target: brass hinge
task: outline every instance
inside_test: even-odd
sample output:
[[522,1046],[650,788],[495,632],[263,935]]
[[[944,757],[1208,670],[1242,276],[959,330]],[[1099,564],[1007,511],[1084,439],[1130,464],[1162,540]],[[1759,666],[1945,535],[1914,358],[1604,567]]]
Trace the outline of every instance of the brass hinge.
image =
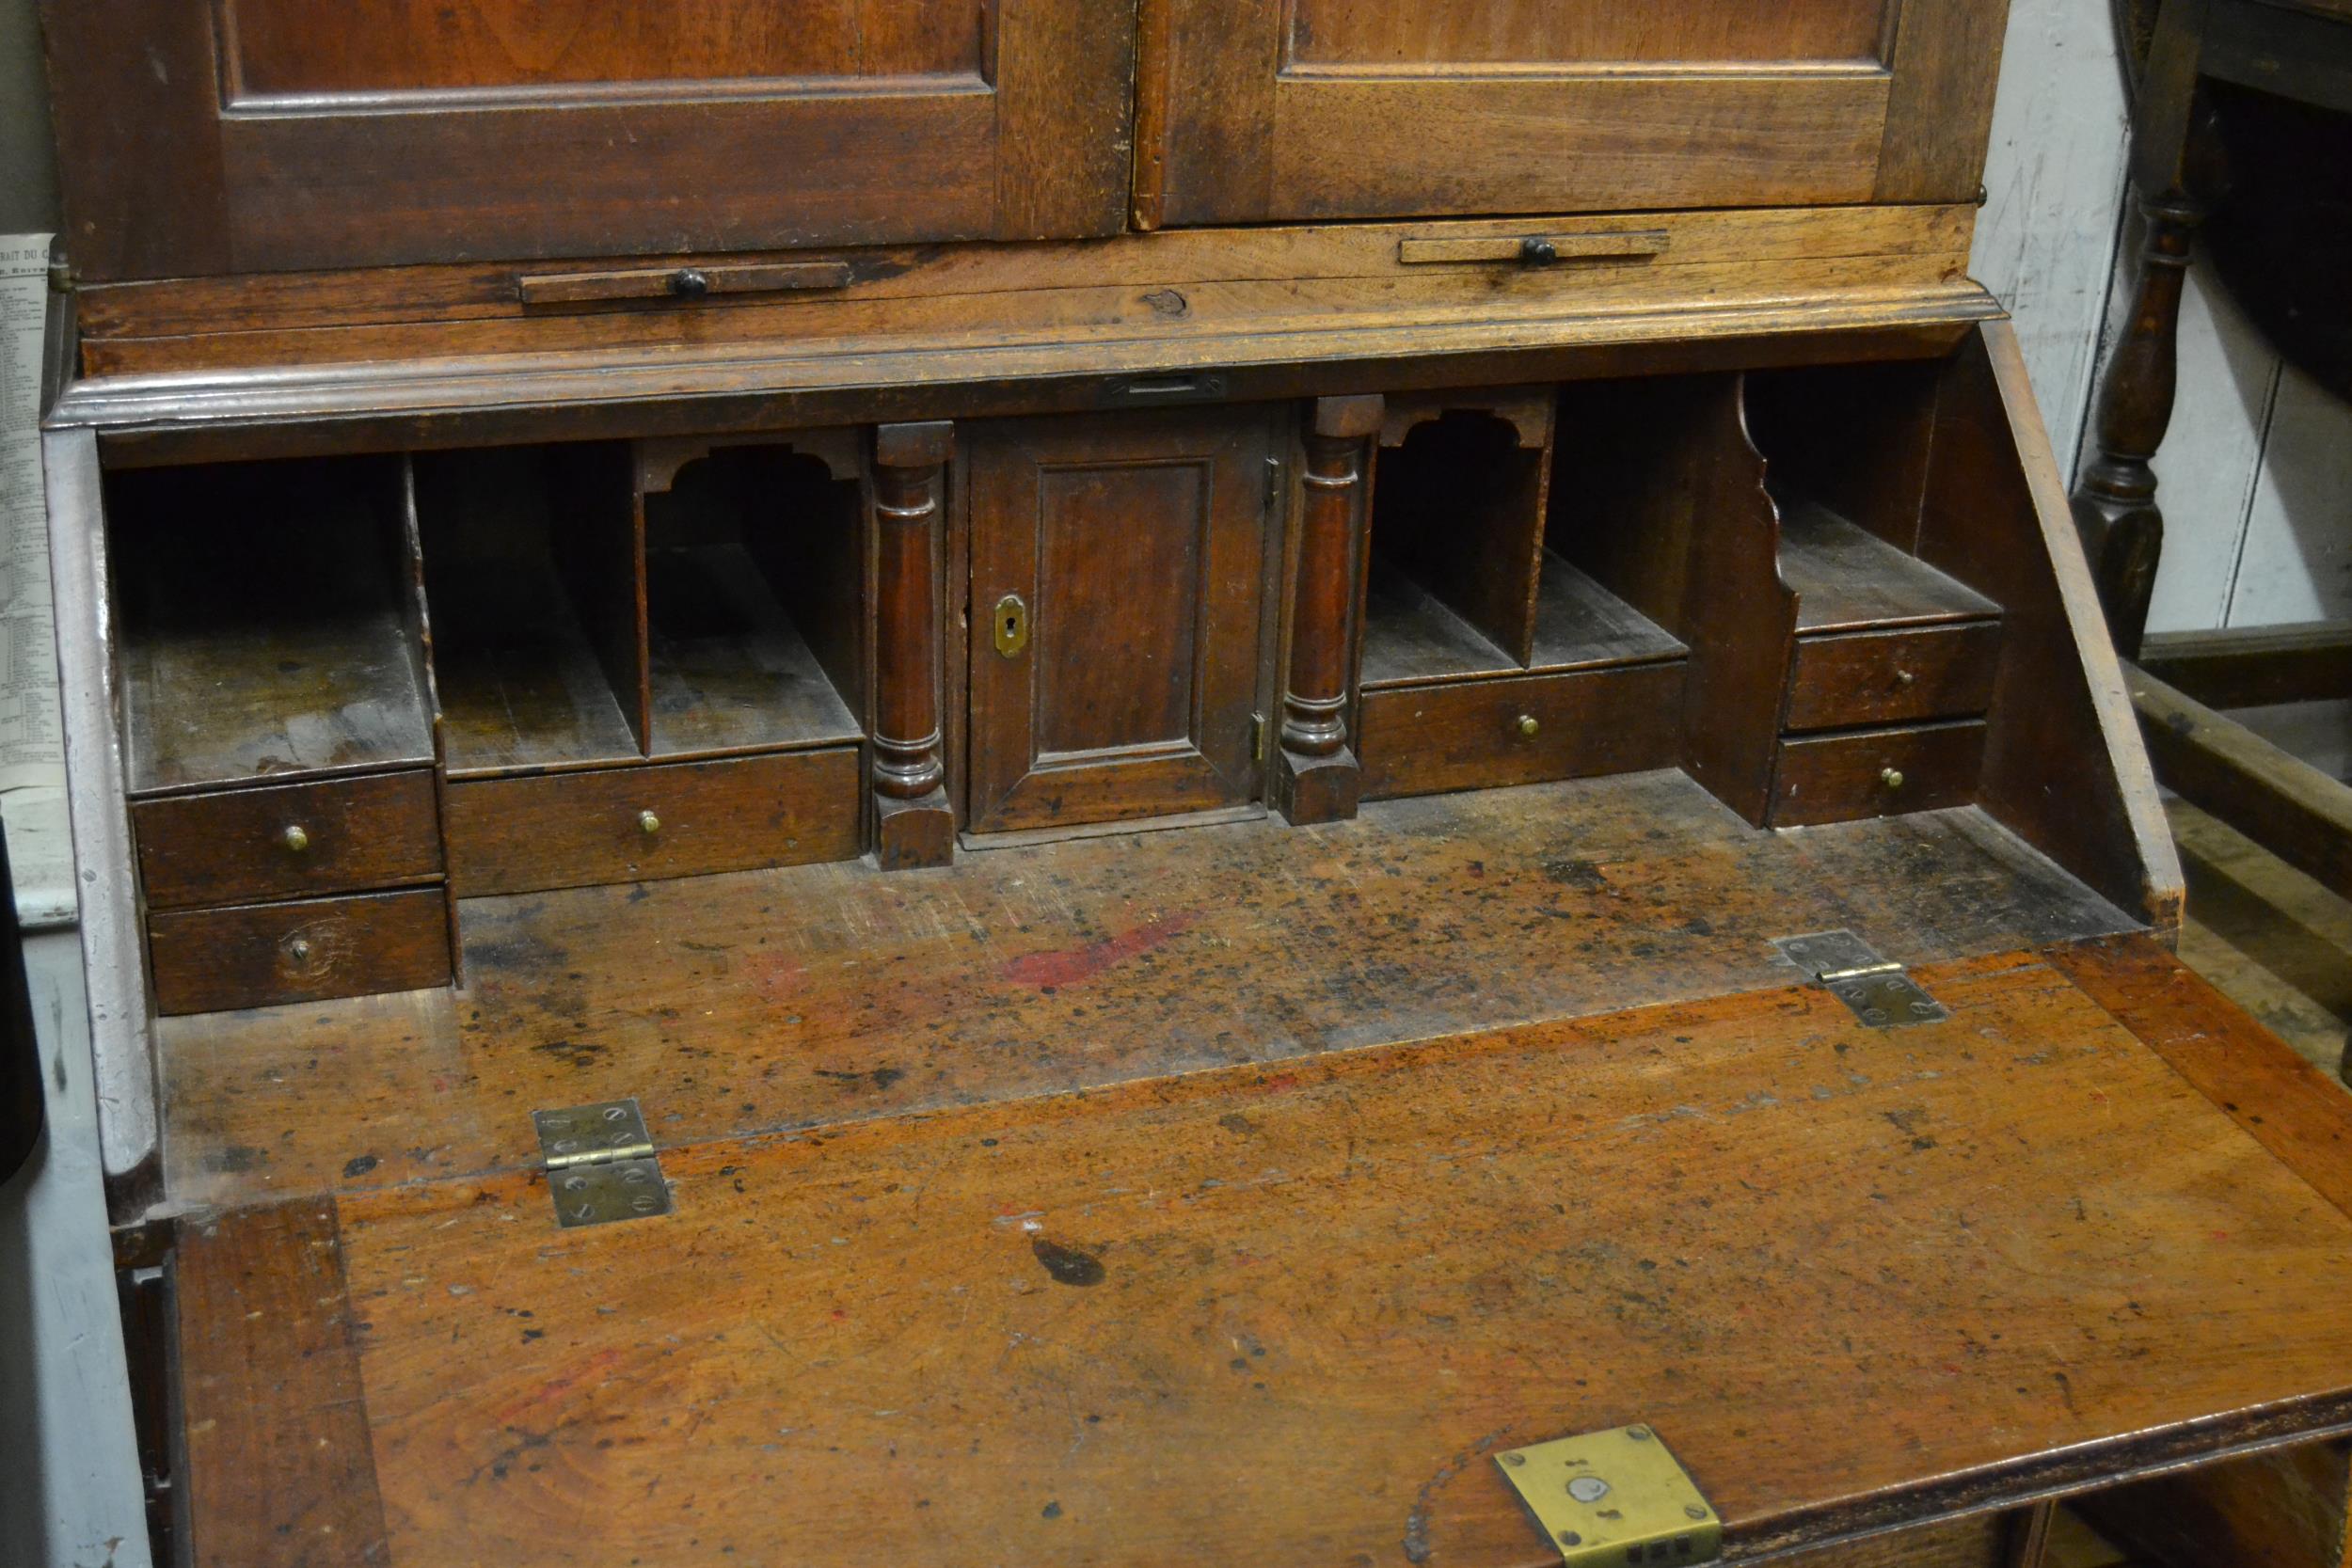
[[1790,960],[1842,1001],[1867,1025],[1883,1028],[1947,1021],[1950,1012],[1907,974],[1904,964],[1884,959],[1874,948],[1847,929],[1774,940],[1773,944]]
[[532,1113],[559,1226],[571,1228],[668,1214],[673,1211],[670,1195],[639,1101],[633,1099]]
[[1504,1451],[1495,1457],[1500,1469],[1566,1568],[1646,1568],[1653,1564],[1699,1564],[1719,1556],[1723,1528],[1720,1516],[1651,1428],[1636,1424]]
[[1266,717],[1262,713],[1253,713],[1251,717],[1252,760],[1256,763],[1263,763],[1266,753],[1267,725]]

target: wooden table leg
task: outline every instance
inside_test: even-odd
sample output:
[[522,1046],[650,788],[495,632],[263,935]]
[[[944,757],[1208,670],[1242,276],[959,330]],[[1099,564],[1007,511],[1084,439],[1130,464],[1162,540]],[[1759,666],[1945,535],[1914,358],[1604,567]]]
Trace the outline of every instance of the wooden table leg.
[[2189,167],[2206,0],[2165,0],[2135,103],[2132,184],[2147,228],[2130,316],[2101,377],[2096,423],[2097,454],[2080,474],[2073,499],[2075,518],[2117,647],[2128,657],[2137,657],[2145,628],[2162,546],[2163,524],[2153,461],[2170,422],[2176,390],[2178,319],[2195,231],[2204,214]]

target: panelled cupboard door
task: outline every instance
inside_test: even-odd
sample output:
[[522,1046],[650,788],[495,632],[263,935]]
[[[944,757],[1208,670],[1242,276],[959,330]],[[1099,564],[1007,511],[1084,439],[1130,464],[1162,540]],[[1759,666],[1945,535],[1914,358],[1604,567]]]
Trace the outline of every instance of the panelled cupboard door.
[[1254,733],[1263,663],[1273,413],[1245,406],[1023,420],[974,427],[967,450],[971,548],[969,828],[978,832],[1045,829],[1239,806],[1259,794]]
[[2007,0],[1142,0],[1136,215],[1140,226],[1702,207],[1973,199],[1979,190]]
[[1117,232],[1124,217],[1134,36],[1130,8],[1079,0],[44,0],[72,255],[81,276],[95,279],[437,261],[676,253],[857,243],[1078,236]]

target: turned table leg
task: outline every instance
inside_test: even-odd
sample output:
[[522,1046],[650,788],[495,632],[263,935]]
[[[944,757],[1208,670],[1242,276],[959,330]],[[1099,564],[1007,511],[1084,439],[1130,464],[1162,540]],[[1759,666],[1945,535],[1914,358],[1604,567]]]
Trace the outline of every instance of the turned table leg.
[[2074,514],[2116,645],[2128,657],[2137,657],[2145,629],[2162,547],[2163,518],[2154,499],[2158,484],[2152,464],[2169,426],[2176,395],[2178,318],[2195,229],[2202,214],[2193,203],[2178,196],[2141,200],[2148,229],[2131,317],[2103,376],[2097,411],[2098,455],[2085,466],[2073,498]]
[[1294,825],[1354,818],[1359,802],[1359,767],[1348,744],[1346,722],[1351,624],[1356,601],[1354,562],[1369,490],[1369,441],[1379,432],[1384,400],[1375,395],[1319,398],[1308,431],[1296,570],[1293,594],[1290,654],[1272,781],[1277,805]]
[[875,432],[873,499],[877,586],[875,722],[872,738],[877,857],[884,870],[946,865],[952,860],[955,827],[944,785],[938,577],[943,508],[942,476],[954,441],[951,422],[881,425]]
[[2153,25],[2146,67],[2137,79],[2130,180],[2147,227],[2130,316],[2102,376],[2096,413],[2097,456],[2085,465],[2073,496],[2074,514],[2114,641],[2125,657],[2137,657],[2143,638],[2162,547],[2163,525],[2153,462],[2170,421],[2176,389],[2178,321],[2195,230],[2204,214],[2189,167],[2203,33],[2210,0],[2165,0]]

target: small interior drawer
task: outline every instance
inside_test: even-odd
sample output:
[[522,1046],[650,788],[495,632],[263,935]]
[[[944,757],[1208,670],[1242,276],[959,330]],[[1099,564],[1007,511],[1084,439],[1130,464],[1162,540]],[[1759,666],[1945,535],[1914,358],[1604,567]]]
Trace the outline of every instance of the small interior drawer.
[[1989,707],[2000,642],[1999,622],[1985,621],[1803,637],[1797,641],[1786,721],[1787,730],[1805,731],[1980,715]]
[[800,752],[499,779],[455,781],[450,785],[449,835],[452,883],[460,897],[652,879],[853,858],[860,852],[861,779],[857,748],[840,747]]
[[1848,820],[1963,805],[1975,800],[1987,727],[1980,720],[1936,724],[1784,739],[1779,747],[1770,826],[1783,827]]
[[437,879],[442,865],[433,779],[426,771],[408,771],[346,780],[238,790],[140,801],[132,810],[147,904],[153,909],[240,903],[273,898],[362,891]]
[[405,891],[154,914],[149,921],[150,958],[159,1014],[171,1015],[221,1011],[443,986],[451,979],[450,930],[445,890],[437,886]]
[[1676,766],[1680,759],[1680,723],[1684,666],[1677,660],[1639,666],[1369,690],[1362,696],[1360,736],[1363,797],[1376,799],[1646,770]]

